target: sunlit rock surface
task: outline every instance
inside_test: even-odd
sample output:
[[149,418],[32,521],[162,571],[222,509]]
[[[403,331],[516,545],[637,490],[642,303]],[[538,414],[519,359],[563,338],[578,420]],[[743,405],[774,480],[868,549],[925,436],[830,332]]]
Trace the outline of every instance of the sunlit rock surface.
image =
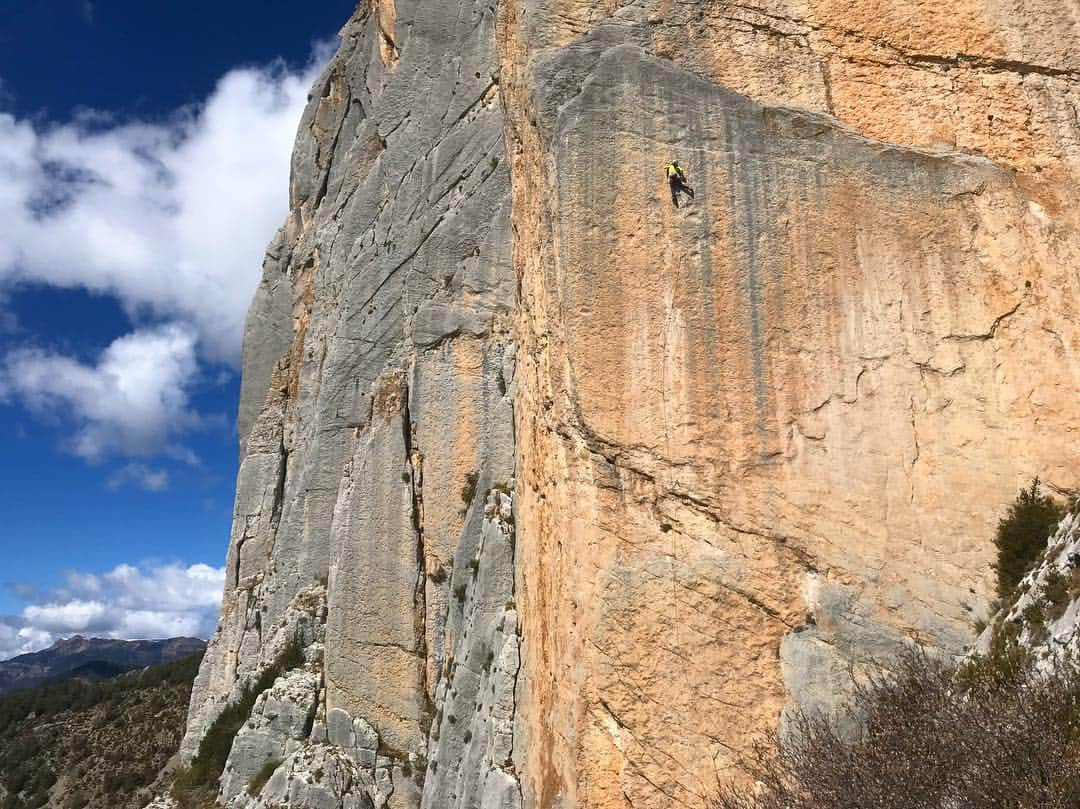
[[[240,422],[242,459],[222,616],[195,688],[183,754],[189,761],[218,714],[298,640],[306,661],[272,688],[237,739],[220,798],[237,807],[699,807],[721,774],[794,704],[828,709],[844,699],[851,673],[912,643],[961,654],[992,596],[990,535],[1003,505],[1034,475],[1068,486],[1079,467],[1080,241],[1076,185],[1080,156],[1080,25],[1053,3],[807,2],[367,1],[343,28],[341,49],[314,87],[294,154],[291,215],[271,245],[247,326]],[[674,156],[686,167],[697,198],[675,209],[661,169]],[[255,795],[247,787],[259,757],[280,761]],[[296,700],[266,713],[296,686]]]

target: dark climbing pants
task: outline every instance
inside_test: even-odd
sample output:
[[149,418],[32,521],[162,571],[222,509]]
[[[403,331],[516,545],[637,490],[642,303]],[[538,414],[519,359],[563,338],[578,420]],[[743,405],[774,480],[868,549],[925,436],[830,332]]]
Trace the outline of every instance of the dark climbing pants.
[[673,205],[677,208],[679,207],[678,198],[679,191],[686,193],[692,200],[694,197],[694,192],[692,188],[687,185],[684,179],[678,176],[672,176],[669,181]]

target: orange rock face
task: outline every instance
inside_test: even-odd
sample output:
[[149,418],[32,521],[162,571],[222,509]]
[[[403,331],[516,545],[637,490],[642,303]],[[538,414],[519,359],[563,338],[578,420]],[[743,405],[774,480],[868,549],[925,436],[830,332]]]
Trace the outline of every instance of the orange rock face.
[[[990,535],[1002,505],[1034,474],[1065,483],[1077,469],[1079,237],[1073,205],[1079,140],[1077,22],[1058,7],[830,1],[816,2],[508,3],[500,30],[514,197],[515,262],[521,285],[518,319],[518,603],[523,623],[522,758],[527,805],[603,807],[699,805],[760,732],[777,724],[785,707],[830,708],[840,703],[860,670],[914,641],[947,654],[962,651],[990,598]],[[686,167],[697,198],[674,207],[661,169],[674,156]]]

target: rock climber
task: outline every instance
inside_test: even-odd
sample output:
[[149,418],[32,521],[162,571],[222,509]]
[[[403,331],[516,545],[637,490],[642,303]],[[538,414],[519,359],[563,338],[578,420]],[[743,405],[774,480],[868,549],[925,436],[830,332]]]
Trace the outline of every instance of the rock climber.
[[673,159],[665,168],[665,170],[669,183],[673,205],[677,208],[679,207],[678,198],[678,193],[681,191],[687,193],[692,200],[694,197],[694,191],[686,182],[686,176],[677,159]]

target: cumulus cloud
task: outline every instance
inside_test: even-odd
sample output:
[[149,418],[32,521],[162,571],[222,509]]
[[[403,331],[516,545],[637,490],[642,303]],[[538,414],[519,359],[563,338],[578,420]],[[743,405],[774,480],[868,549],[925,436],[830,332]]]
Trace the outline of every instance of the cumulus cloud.
[[[39,413],[54,416],[69,424],[74,432],[68,443],[70,452],[94,462],[115,453],[128,456],[148,456],[163,452],[177,458],[190,458],[190,452],[177,442],[181,434],[200,425],[200,417],[189,408],[189,390],[197,371],[195,334],[177,324],[133,332],[113,342],[94,364],[85,364],[61,355],[37,349],[21,349],[10,352],[0,367],[0,394],[19,399],[25,406]],[[128,471],[120,483],[139,478]]]
[[116,295],[133,317],[149,316],[193,324],[206,358],[235,363],[239,355],[243,319],[259,276],[262,252],[286,213],[290,152],[309,87],[328,50],[320,46],[307,70],[291,71],[279,64],[263,68],[237,68],[224,76],[204,104],[177,112],[167,123],[131,122],[109,126],[100,115],[85,115],[69,123],[44,126],[0,113],[0,219],[4,224],[4,238],[0,242],[0,285],[33,282]]
[[[190,408],[189,392],[203,361],[238,365],[244,317],[260,275],[263,250],[286,214],[291,148],[310,85],[331,53],[328,44],[316,45],[308,68],[290,71],[283,63],[234,69],[223,76],[204,103],[179,110],[162,122],[115,122],[108,113],[89,111],[66,123],[41,123],[0,113],[0,305],[19,284],[38,284],[116,296],[138,329],[114,342],[96,363],[24,346],[0,359],[0,399],[16,399],[41,414],[56,416],[71,427],[70,452],[94,462],[110,455],[145,457],[160,453],[192,463],[197,459],[177,439],[201,420]],[[149,468],[129,467],[110,479],[110,486],[136,485],[160,491],[169,481]],[[17,334],[17,321],[0,312],[0,333]]]
[[225,569],[198,563],[187,567],[178,564],[135,566],[124,564],[102,575],[73,571],[68,574],[66,586],[25,607],[19,615],[0,618],[0,659],[47,647],[57,640],[74,634],[123,639],[162,638],[180,636],[208,637],[214,627],[224,582]]

